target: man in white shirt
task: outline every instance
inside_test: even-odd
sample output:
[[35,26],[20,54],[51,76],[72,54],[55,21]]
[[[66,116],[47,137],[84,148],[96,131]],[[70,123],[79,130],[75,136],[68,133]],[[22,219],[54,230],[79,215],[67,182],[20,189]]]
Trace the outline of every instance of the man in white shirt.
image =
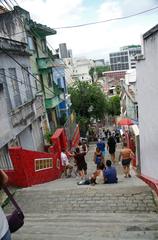
[[[61,153],[61,161],[62,165],[64,168],[64,170],[65,176],[70,177],[71,177],[71,174],[73,167],[69,162],[68,158],[66,154],[66,150],[64,148]],[[68,169],[68,174],[67,172]]]
[[[1,207],[0,208],[0,239],[3,240],[11,240],[11,237],[9,229],[8,222],[4,213]],[[8,177],[3,170],[0,170],[0,187],[1,187],[8,181]]]

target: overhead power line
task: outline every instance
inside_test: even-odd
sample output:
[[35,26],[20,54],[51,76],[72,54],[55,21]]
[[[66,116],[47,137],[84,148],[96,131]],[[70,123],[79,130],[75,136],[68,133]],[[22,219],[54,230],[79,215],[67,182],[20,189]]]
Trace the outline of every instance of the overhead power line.
[[88,23],[81,24],[75,25],[66,26],[58,27],[54,27],[54,29],[66,29],[75,28],[87,26],[92,25],[103,23],[114,21],[127,19],[133,17],[144,14],[148,12],[150,12],[154,10],[158,9],[158,6],[151,8],[137,13],[122,17],[113,18],[105,20],[92,22]]
[[[60,60],[63,64],[66,68],[65,68],[65,76],[67,73],[71,75],[72,74],[70,70],[68,69],[67,68],[66,70],[67,66],[63,60],[61,57]],[[52,47],[52,46],[47,40],[46,38],[46,42],[49,47],[55,52],[57,51]],[[30,29],[30,32],[34,33],[32,34],[38,36],[39,38],[39,34],[38,34],[34,31]],[[57,71],[59,75],[61,75],[60,73],[54,64],[53,63],[53,68],[57,70],[55,71]],[[13,8],[14,8],[14,4],[13,4],[12,0],[9,0],[13,7],[12,7],[12,10],[14,10]],[[36,42],[36,43],[38,46],[40,50],[42,50],[41,45],[40,47],[39,43]],[[25,28],[24,24],[19,17],[17,17],[20,21],[24,27]],[[24,32],[26,31],[21,31],[23,32],[18,32],[12,35],[14,35],[19,34]],[[16,0],[13,1],[17,4],[16,5],[20,7],[20,6],[17,2]],[[51,54],[48,52],[47,52],[50,58],[52,58]],[[34,38],[33,41],[35,42]],[[7,0],[2,0],[5,1]]]
[[[1,48],[2,53],[3,52],[15,62],[25,71],[34,78],[37,82],[41,83],[39,79],[38,79],[30,72],[23,66],[22,66],[20,62],[16,60],[13,56],[8,53],[5,49]],[[54,94],[55,94],[54,91],[50,90],[46,85],[43,86],[50,92]],[[60,99],[63,100],[64,102],[64,99]]]
[[[41,84],[40,80],[38,79],[30,72],[23,66],[22,67],[21,63],[18,61],[11,55],[3,48],[1,48],[1,52],[2,51],[9,57],[14,61],[20,66],[21,66],[21,68],[34,78],[35,80]],[[56,95],[54,91],[53,91],[44,84],[43,84],[45,88],[46,89],[51,93],[53,93],[53,95]],[[61,97],[58,98],[62,101],[63,101],[66,100],[61,98]],[[2,1],[3,0],[0,0],[0,2],[4,5]],[[21,21],[22,25],[23,23],[20,18],[18,19]],[[48,92],[47,94],[49,94]],[[7,5],[7,2],[6,3]]]
[[[66,74],[69,74],[71,75],[72,74],[67,68],[67,66],[63,60],[64,59],[59,59],[63,64],[65,67],[65,76],[69,77],[70,76]],[[57,65],[52,64],[53,67],[59,75],[59,76],[63,77],[62,76],[57,67],[55,66]],[[35,36],[41,37],[39,35],[39,34],[32,29],[30,29],[30,32]],[[38,42],[37,41],[36,43],[34,38],[33,41],[38,47],[41,51],[43,51],[41,46],[40,46]],[[25,32],[26,31],[25,26],[23,22],[20,17],[17,17],[17,18],[21,23],[24,27],[25,31],[22,32]],[[56,51],[47,40],[46,38],[46,40],[47,46],[48,44],[55,53]],[[52,56],[49,52],[48,50],[47,52],[48,56],[52,59]],[[14,5],[12,1],[13,0],[9,0],[12,4],[12,5],[14,8]],[[20,7],[19,5],[15,0],[13,1],[17,3],[16,4]],[[12,7],[12,11],[13,9]],[[17,32],[16,34],[18,34]]]

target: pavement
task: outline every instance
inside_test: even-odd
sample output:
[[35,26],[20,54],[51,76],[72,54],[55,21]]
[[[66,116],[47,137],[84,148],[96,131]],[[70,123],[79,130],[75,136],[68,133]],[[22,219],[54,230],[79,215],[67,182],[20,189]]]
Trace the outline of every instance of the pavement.
[[[20,230],[13,234],[12,239],[15,240],[41,240],[45,239],[50,240],[75,240],[101,240],[105,239],[114,240],[129,240],[153,240],[158,239],[158,212],[157,197],[153,191],[141,180],[136,176],[134,171],[132,171],[132,178],[124,178],[120,164],[116,161],[116,166],[119,180],[117,184],[105,184],[92,186],[90,185],[77,186],[78,177],[68,178],[63,178],[47,183],[27,188],[17,190],[15,197],[25,213],[25,224]],[[86,158],[88,165],[88,176],[95,170],[95,166],[93,162],[93,156],[95,145],[91,144]],[[11,206],[7,206],[4,211],[11,212]],[[118,144],[117,153],[117,159],[120,146]],[[107,154],[106,159],[110,158]]]

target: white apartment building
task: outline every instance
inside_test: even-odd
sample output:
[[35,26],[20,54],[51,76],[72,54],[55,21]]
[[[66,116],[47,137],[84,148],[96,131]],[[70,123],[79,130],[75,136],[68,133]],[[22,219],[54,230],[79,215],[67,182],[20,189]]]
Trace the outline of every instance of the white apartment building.
[[122,70],[126,70],[136,68],[136,61],[135,56],[139,54],[141,54],[141,46],[139,45],[130,45],[132,46],[127,46],[120,48],[120,51],[111,53],[109,55],[111,70],[113,71]]
[[92,80],[90,75],[89,74],[89,69],[90,71],[91,67],[95,67],[95,65],[94,61],[89,59],[83,58],[74,58],[73,61],[73,79],[75,80],[86,81],[91,82]]

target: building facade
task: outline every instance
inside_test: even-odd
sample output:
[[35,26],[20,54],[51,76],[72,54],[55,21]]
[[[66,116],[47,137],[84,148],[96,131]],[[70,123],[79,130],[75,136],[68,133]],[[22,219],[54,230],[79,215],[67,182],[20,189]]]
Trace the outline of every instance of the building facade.
[[121,79],[124,79],[125,78],[126,70],[121,70],[123,71],[110,71],[104,72],[102,73],[103,77],[102,76],[103,80],[103,88],[105,93],[108,94],[109,92],[109,95],[111,90],[113,93],[113,89],[115,92],[115,88],[121,85]]
[[[35,82],[33,78],[27,71],[30,71],[29,56],[30,55],[27,48],[27,44],[1,37],[0,40],[0,83],[1,87],[0,98],[0,102],[1,106],[0,111],[0,129],[1,133],[0,142],[1,159],[0,164],[2,168],[10,168],[11,166],[9,157],[8,152],[8,147],[13,146],[21,146],[28,149],[37,150],[43,150],[42,120],[44,113],[43,100],[44,102],[43,96],[37,93]],[[19,61],[20,65],[16,63]]]
[[158,85],[157,81],[158,71],[158,25],[157,25],[151,29],[143,35],[144,55],[138,58],[137,69],[137,80],[138,98],[139,116],[140,138],[140,155],[141,175],[146,179],[147,179],[157,186],[158,191],[158,150],[157,146],[158,126],[158,114],[157,110],[158,94]]
[[[15,6],[13,11],[5,13],[6,17],[10,16],[9,23],[10,24],[9,31],[9,35],[13,36],[13,38],[19,41],[24,42],[28,45],[28,49],[30,53],[30,64],[32,71],[33,76],[35,76],[37,89],[44,95],[45,100],[44,105],[46,109],[45,119],[44,120],[45,132],[49,131],[50,128],[53,133],[57,127],[57,121],[56,106],[60,104],[62,97],[62,93],[58,95],[58,90],[54,89],[52,68],[53,66],[54,57],[52,53],[48,48],[46,38],[47,36],[56,34],[56,31],[44,25],[37,23],[30,18],[30,14],[25,10],[17,6]],[[3,32],[5,33],[6,22],[4,23]]]
[[139,45],[130,45],[132,46],[127,46],[120,48],[120,51],[111,53],[109,55],[111,70],[113,71],[120,70],[124,70],[136,68],[136,61],[135,57],[137,54],[141,54],[141,46]]
[[56,85],[63,94],[63,98],[61,102],[57,107],[57,114],[59,119],[60,119],[65,116],[66,117],[68,117],[70,114],[70,105],[71,107],[70,95],[68,93],[67,89],[67,85],[65,75],[65,64],[62,59],[55,59],[54,63],[53,72],[53,80]]
[[122,79],[121,84],[121,113],[122,117],[126,117],[131,119],[135,122],[139,121],[138,120],[138,108],[136,92],[136,70],[134,69],[130,70],[127,70],[126,74],[124,79]]
[[77,58],[73,59],[73,79],[75,80],[86,81],[91,82],[92,80],[91,75],[90,77],[89,72],[92,67],[95,68],[95,64],[93,60],[88,59],[84,58]]
[[66,44],[67,43],[63,43],[59,44],[59,46],[60,58],[69,58],[69,54],[72,54],[69,52],[68,51]]
[[0,110],[1,120],[0,128],[1,132],[0,143],[1,158],[0,160],[1,168],[8,168],[12,167],[10,163],[8,152],[8,147],[13,146],[21,146],[24,148],[38,151],[42,151],[44,148],[44,134],[49,130],[52,122],[52,130],[55,130],[57,126],[56,115],[56,106],[60,104],[61,101],[60,94],[56,95],[54,88],[52,79],[53,77],[52,69],[53,65],[52,55],[48,49],[46,42],[46,36],[51,35],[56,33],[56,31],[31,20],[29,13],[20,7],[14,7],[14,11],[2,11],[0,15],[0,90],[1,88],[0,96],[1,108]]

